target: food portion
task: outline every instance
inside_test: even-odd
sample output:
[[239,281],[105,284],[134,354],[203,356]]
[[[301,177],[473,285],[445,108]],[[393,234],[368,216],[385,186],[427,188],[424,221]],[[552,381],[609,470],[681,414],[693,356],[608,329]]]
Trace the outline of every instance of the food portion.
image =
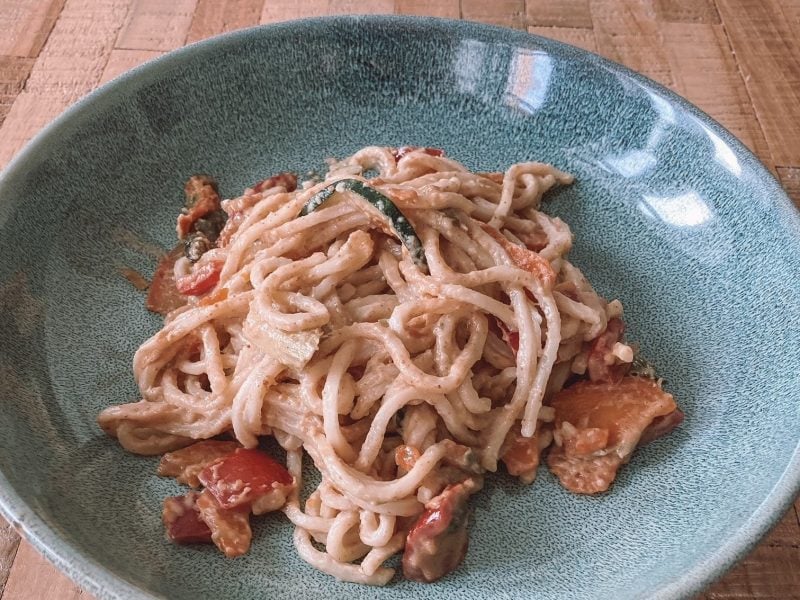
[[[184,494],[165,499],[162,512],[167,537],[178,544],[214,543],[229,558],[245,554],[251,545],[251,517],[279,509],[295,525],[294,544],[304,561],[342,580],[377,585],[389,583],[395,571],[383,563],[400,552],[405,578],[432,583],[457,569],[469,550],[470,498],[481,490],[486,476],[500,469],[531,484],[543,462],[571,493],[594,494],[606,491],[636,448],[672,430],[684,419],[674,400],[625,339],[621,303],[602,299],[567,257],[573,237],[566,223],[539,210],[545,192],[573,178],[549,165],[533,162],[516,163],[503,172],[472,172],[437,149],[368,147],[332,165],[325,179],[302,181],[286,171],[257,182],[237,198],[222,199],[214,180],[204,174],[191,177],[185,187],[186,202],[175,225],[179,243],[159,264],[148,292],[147,307],[166,316],[162,329],[143,343],[134,358],[134,374],[142,396],[139,402],[108,407],[97,418],[102,428],[133,453],[162,456],[158,473],[188,487]],[[322,481],[308,497],[301,497],[303,460],[311,460]],[[285,465],[258,448],[260,439],[271,435],[285,451]]]
[[[606,382],[580,381],[556,393],[551,401],[555,414],[553,433],[556,443],[547,455],[547,464],[565,488],[576,493],[592,494],[606,491],[613,481],[620,466],[629,460],[636,447],[666,433],[680,423],[683,417],[672,397],[654,380],[637,376],[626,376],[616,383]],[[644,434],[660,429],[657,434]],[[658,424],[670,424],[666,428]]]
[[295,480],[284,467],[260,450],[243,448],[234,442],[209,440],[199,442],[178,450],[164,454],[158,468],[159,475],[173,477],[179,482],[194,488],[205,487],[200,492],[192,490],[185,495],[167,498],[163,503],[162,519],[169,539],[180,544],[212,542],[229,558],[247,553],[251,543],[250,514],[258,515],[283,508],[287,498],[295,489]]

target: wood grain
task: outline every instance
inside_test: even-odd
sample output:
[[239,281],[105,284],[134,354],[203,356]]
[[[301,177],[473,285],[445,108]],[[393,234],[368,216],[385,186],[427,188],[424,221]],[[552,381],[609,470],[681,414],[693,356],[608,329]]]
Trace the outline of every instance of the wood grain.
[[110,54],[98,84],[105,83],[131,69],[147,61],[162,55],[164,53],[159,51],[143,50],[114,49]]
[[660,24],[655,17],[655,12],[651,4],[634,0],[592,0],[591,8],[598,53],[610,59],[623,64],[673,89],[677,89],[677,79],[670,62],[667,49],[664,47]]
[[0,0],[0,56],[37,57],[55,23],[64,4],[64,0]]
[[28,78],[25,88],[16,99],[0,127],[0,169],[37,132],[70,105],[95,87],[101,77],[115,40],[127,13],[129,0],[68,0],[61,13]]
[[198,0],[197,6],[192,19],[186,42],[191,43],[218,34],[259,24],[265,2],[264,0]]
[[12,56],[0,56],[0,124],[1,126],[14,101],[23,89],[34,63],[34,59]]
[[[800,209],[800,0],[364,0],[13,0],[0,0],[0,168],[11,158],[28,139],[65,108],[98,85],[173,48],[217,34],[256,24],[330,14],[359,13],[398,13],[460,18],[519,28],[598,52],[645,74],[686,96],[733,132],[766,163]],[[704,600],[800,600],[800,528],[799,499],[758,547],[700,597]],[[10,526],[0,519],[0,599],[5,600],[86,600],[90,598],[20,538]]]
[[571,28],[592,28],[593,24],[591,12],[590,0],[527,0],[526,7],[527,25],[532,26],[537,26]]
[[576,46],[592,52],[597,52],[597,45],[593,29],[562,27],[546,27],[528,26],[528,32],[539,35]]
[[260,18],[260,22],[265,24],[307,17],[316,17],[323,16],[328,14],[328,0],[304,0],[301,2],[297,0],[266,0]]
[[660,24],[660,33],[672,76],[673,88],[716,119],[733,133],[765,162],[771,166],[770,150],[757,119],[734,58],[727,45],[727,39],[721,25],[697,23],[678,23],[669,22]]
[[0,596],[2,595],[20,544],[20,537],[14,528],[0,516]]
[[477,21],[497,25],[522,29],[526,28],[526,9],[524,0],[496,0],[489,2],[482,0],[461,0],[461,15],[464,20]]
[[396,14],[427,16],[456,19],[460,17],[460,0],[396,0],[395,7]]
[[800,119],[796,115],[800,99],[800,23],[788,20],[777,0],[717,0],[717,4],[746,86],[776,166],[800,166]]
[[715,6],[713,0],[655,0],[655,14],[658,19],[669,22],[694,23],[710,23],[719,24],[721,21]]
[[123,49],[159,51],[167,51],[180,47],[185,44],[195,9],[197,5],[197,0],[170,0],[166,2],[159,0],[133,0],[127,19],[120,33],[115,47]]
[[19,546],[15,560],[2,595],[3,600],[92,600],[92,596],[84,592],[64,574],[59,571],[25,540]]
[[342,14],[394,14],[394,0],[329,0],[328,13],[333,15]]

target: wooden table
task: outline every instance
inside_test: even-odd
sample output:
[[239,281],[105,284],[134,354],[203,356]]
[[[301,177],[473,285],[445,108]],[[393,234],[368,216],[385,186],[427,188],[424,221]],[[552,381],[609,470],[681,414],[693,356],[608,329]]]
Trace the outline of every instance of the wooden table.
[[[27,140],[74,101],[125,70],[185,44],[237,28],[308,16],[354,13],[400,13],[467,19],[518,28],[580,46],[622,63],[662,83],[688,98],[736,134],[776,175],[800,207],[800,0],[225,0],[0,0],[0,165],[1,169]],[[756,598],[782,600],[800,597],[800,526],[797,502],[773,530],[741,563],[700,597],[708,600]],[[45,560],[6,523],[0,519],[0,590],[3,600],[65,600],[89,596]]]

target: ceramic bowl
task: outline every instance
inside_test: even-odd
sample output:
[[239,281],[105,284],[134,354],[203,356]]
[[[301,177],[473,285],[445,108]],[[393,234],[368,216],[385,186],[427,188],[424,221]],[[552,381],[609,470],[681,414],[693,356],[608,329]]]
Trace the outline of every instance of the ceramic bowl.
[[[345,17],[285,23],[226,35],[176,51],[124,75],[79,102],[42,132],[9,166],[0,180],[0,398],[0,497],[3,513],[57,565],[99,598],[609,598],[676,598],[694,594],[741,557],[788,507],[798,489],[798,438],[800,430],[800,218],[772,176],[730,133],[681,98],[625,68],[566,45],[514,31],[463,22],[391,17]],[[576,175],[577,183],[554,194],[546,209],[569,223],[576,235],[572,258],[604,295],[624,301],[630,336],[658,366],[687,416],[682,428],[637,453],[609,493],[594,498],[570,495],[543,469],[533,487],[522,487],[500,472],[476,499],[469,554],[459,570],[432,586],[397,579],[383,590],[341,583],[301,562],[292,547],[290,524],[279,514],[259,520],[251,553],[232,561],[210,548],[177,547],[165,541],[160,520],[160,500],[179,488],[155,475],[156,459],[131,456],[99,431],[94,418],[103,407],[137,398],[130,365],[134,349],[160,325],[119,270],[127,266],[151,274],[154,247],[171,247],[183,181],[197,171],[217,176],[223,196],[232,196],[261,177],[286,168],[304,172],[369,144],[437,146],[474,169],[495,170],[528,158],[549,162]]]

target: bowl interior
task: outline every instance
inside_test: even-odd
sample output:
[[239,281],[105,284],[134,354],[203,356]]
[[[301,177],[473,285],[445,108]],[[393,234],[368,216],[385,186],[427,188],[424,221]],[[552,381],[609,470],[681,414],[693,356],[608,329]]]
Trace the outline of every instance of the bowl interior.
[[[24,152],[0,181],[0,277],[1,379],[0,461],[5,509],[70,573],[103,597],[133,597],[138,591],[175,599],[206,597],[404,598],[408,597],[599,598],[673,597],[691,592],[733,561],[789,501],[798,481],[800,350],[799,303],[800,226],[787,198],[758,162],[720,127],[658,86],[587,53],[522,33],[465,23],[393,18],[341,18],[293,23],[238,33],[180,51],[117,80],[71,110]],[[119,271],[126,266],[151,274],[154,247],[171,247],[184,179],[198,171],[215,175],[226,198],[276,170],[323,170],[325,157],[343,156],[370,144],[438,146],[473,169],[496,170],[523,159],[549,162],[576,175],[577,183],[554,194],[546,209],[569,223],[576,237],[572,257],[602,294],[623,300],[630,336],[658,366],[688,418],[677,432],[637,453],[608,494],[582,498],[563,491],[544,469],[533,487],[520,486],[499,472],[476,499],[469,554],[461,569],[429,588],[401,580],[379,590],[337,582],[296,558],[288,520],[277,514],[258,520],[252,552],[233,561],[208,548],[177,547],[165,542],[160,521],[160,500],[180,488],[155,476],[156,460],[129,455],[97,428],[94,417],[103,407],[138,397],[131,373],[132,353],[160,324]]]

